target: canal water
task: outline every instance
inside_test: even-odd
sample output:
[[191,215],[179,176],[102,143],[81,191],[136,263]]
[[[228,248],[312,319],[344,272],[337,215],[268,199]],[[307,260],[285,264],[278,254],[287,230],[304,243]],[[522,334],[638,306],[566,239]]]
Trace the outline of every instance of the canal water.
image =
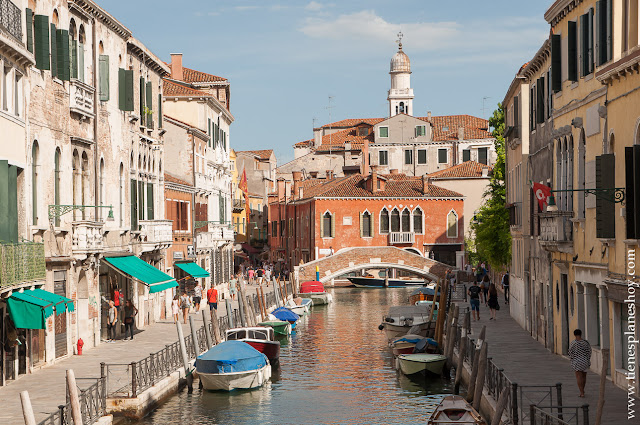
[[389,306],[406,304],[410,289],[375,289],[337,288],[331,291],[335,301],[327,306],[317,306],[302,320],[289,340],[283,340],[279,368],[274,370],[271,382],[259,389],[249,391],[209,392],[195,389],[192,394],[182,391],[138,423],[147,425],[188,424],[401,424],[424,423],[444,393],[451,393],[453,383],[448,379],[434,378],[411,380],[394,369],[392,363],[393,356],[387,346],[385,334],[377,328]]

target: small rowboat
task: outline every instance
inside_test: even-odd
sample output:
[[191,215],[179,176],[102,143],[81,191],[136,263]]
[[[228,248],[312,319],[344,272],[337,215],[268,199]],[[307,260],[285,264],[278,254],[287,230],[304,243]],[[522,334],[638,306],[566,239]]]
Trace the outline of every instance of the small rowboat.
[[438,375],[442,374],[442,371],[447,358],[446,356],[438,354],[432,354],[421,353],[417,354],[403,354],[398,356],[398,361],[400,368],[405,375],[410,375],[423,372],[429,372]]
[[394,355],[397,356],[403,354],[412,354],[417,343],[423,339],[425,339],[425,337],[418,335],[407,334],[403,336],[394,338],[389,342],[389,346],[392,350]]
[[309,312],[309,310],[312,304],[312,300],[309,298],[298,298],[295,300],[299,300],[300,304],[293,300],[289,300],[287,303],[286,308],[300,316],[301,316]]
[[295,329],[296,323],[300,317],[300,316],[284,307],[280,307],[270,313],[279,320],[286,321],[291,324],[292,329]]
[[475,409],[462,397],[455,395],[449,395],[442,399],[441,403],[434,411],[428,420],[427,425],[486,425],[486,423]]
[[298,295],[304,298],[311,298],[313,305],[329,304],[332,300],[331,294],[327,293],[322,283],[318,281],[309,281],[301,283],[300,292]]
[[291,334],[291,325],[288,321],[274,320],[271,320],[258,323],[258,326],[269,327],[273,328],[274,332],[276,336],[287,336]]
[[246,343],[238,341],[226,341],[216,345],[204,353],[197,357],[195,365],[198,376],[205,389],[230,391],[236,389],[248,389],[260,387],[271,377],[271,366],[267,357]]

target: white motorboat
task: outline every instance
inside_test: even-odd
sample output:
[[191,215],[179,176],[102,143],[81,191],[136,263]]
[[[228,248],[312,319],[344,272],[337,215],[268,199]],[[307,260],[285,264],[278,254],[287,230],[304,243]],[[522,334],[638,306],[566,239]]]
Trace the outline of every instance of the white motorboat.
[[[309,298],[298,298],[293,300],[289,300],[285,306],[289,310],[295,313],[300,316],[302,316],[309,312],[309,310],[312,304],[312,300]],[[299,300],[301,304],[299,304],[294,300]]]
[[329,304],[332,300],[332,295],[327,292],[326,291],[322,283],[317,281],[308,281],[301,284],[299,296],[305,298],[310,298],[313,305],[318,305]]
[[410,375],[426,371],[438,375],[442,373],[443,368],[447,358],[446,356],[438,354],[432,354],[421,353],[417,354],[400,354],[397,359],[400,368],[405,375]]
[[429,324],[431,305],[416,305],[414,306],[396,306],[390,307],[388,314],[383,317],[383,321],[379,326],[379,330],[384,330],[389,340],[401,336],[406,335],[413,328],[415,329],[411,333],[423,336],[428,336],[429,331],[435,329],[436,320],[434,316]]

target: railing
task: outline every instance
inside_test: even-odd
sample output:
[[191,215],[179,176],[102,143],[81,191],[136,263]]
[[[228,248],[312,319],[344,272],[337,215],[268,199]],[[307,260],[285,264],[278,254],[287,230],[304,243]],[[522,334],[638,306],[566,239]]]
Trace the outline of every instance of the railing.
[[9,0],[0,0],[0,27],[4,29],[12,36],[21,43],[23,43],[22,38],[22,27],[21,20],[22,14],[19,7]]
[[415,233],[411,232],[390,232],[388,238],[389,244],[406,244],[411,243],[412,245],[415,241]]
[[155,250],[164,247],[171,246],[173,238],[172,229],[173,222],[170,220],[139,220],[140,232],[140,236],[143,247],[143,250]]
[[517,386],[517,392],[519,411],[519,417],[522,423],[530,418],[529,416],[530,412],[527,406],[534,405],[544,408],[552,406],[562,406],[562,383],[558,383],[554,385],[535,385]]
[[77,79],[72,79],[70,83],[70,110],[72,111],[86,116],[93,117],[94,113],[93,109],[94,105],[94,100],[95,88]]
[[72,250],[75,253],[98,252],[103,249],[103,230],[104,222],[90,221],[76,221],[72,223]]
[[589,408],[588,404],[581,406],[549,406],[542,408],[535,405],[530,405],[529,410],[530,425],[589,425]]
[[13,244],[0,244],[0,287],[11,285],[18,283],[46,279],[44,244],[40,243],[15,243]]
[[573,215],[572,211],[554,211],[550,212],[539,213],[540,221],[540,242],[561,243],[572,243],[572,226],[573,224],[570,219]]
[[239,212],[245,208],[245,200],[243,199],[233,199],[233,209],[236,210],[240,210],[238,211],[233,211],[235,212]]
[[512,420],[515,413],[513,406],[514,386],[504,373],[504,369],[498,368],[492,360],[492,358],[487,358],[487,364],[485,384],[491,396],[497,401],[503,390],[507,389],[508,398],[506,412],[510,420]]
[[[83,423],[88,425],[97,422],[99,418],[106,414],[106,407],[107,389],[106,384],[107,380],[105,376],[98,378],[77,378],[77,381],[84,381],[88,380],[95,381],[92,385],[85,389],[78,388],[79,392],[79,401]],[[68,389],[67,392],[67,401],[65,405],[60,405],[58,410],[39,423],[39,425],[70,425],[74,422],[71,417],[71,405],[69,399]]]

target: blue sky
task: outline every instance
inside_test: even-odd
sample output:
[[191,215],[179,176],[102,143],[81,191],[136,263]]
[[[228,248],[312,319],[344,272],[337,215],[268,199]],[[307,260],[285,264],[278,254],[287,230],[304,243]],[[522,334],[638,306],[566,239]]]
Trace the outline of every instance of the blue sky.
[[534,55],[548,34],[549,27],[542,16],[552,1],[493,0],[486,2],[474,0],[427,0],[381,1],[377,0],[321,1],[293,1],[247,0],[225,1],[184,0],[178,1],[156,0],[114,1],[98,0],[99,4],[129,28],[137,38],[165,61],[170,61],[170,53],[183,53],[183,66],[229,78],[231,85],[231,111],[236,120],[230,130],[230,145],[237,150],[274,148],[279,165],[293,159],[293,143],[311,138],[314,117],[318,126],[329,122],[328,96],[332,95],[331,121],[347,118],[384,117],[388,111],[386,97],[390,82],[388,71],[390,59],[397,49],[396,36],[399,30],[404,34],[403,49],[411,59],[415,115],[424,116],[429,110],[434,115],[467,114],[483,116],[483,97],[486,119],[504,95],[516,71]]

